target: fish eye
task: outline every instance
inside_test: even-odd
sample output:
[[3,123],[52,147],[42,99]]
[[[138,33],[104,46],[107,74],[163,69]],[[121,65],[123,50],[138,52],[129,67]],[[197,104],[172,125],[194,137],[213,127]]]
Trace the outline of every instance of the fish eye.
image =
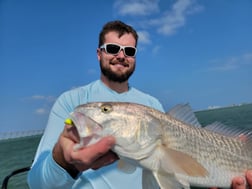
[[104,113],[110,113],[112,110],[112,105],[108,104],[103,104],[101,107],[101,111]]

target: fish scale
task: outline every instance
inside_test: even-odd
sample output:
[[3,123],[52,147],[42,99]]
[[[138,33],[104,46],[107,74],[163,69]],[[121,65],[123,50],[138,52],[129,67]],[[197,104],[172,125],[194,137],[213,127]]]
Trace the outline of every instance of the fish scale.
[[[120,102],[95,102],[78,106],[70,116],[78,130],[85,130],[86,125],[77,123],[89,123],[90,131],[86,135],[82,133],[82,138],[89,137],[93,126],[93,132],[97,132],[97,127],[101,127],[99,133],[100,137],[111,135],[115,137],[116,141],[113,151],[119,155],[123,160],[143,168],[143,186],[147,189],[152,189],[149,185],[144,183],[151,183],[145,179],[153,179],[156,184],[150,186],[158,186],[162,189],[177,189],[184,188],[188,189],[190,185],[208,187],[214,186],[221,187],[230,187],[233,176],[244,176],[244,171],[252,168],[252,131],[246,131],[230,129],[221,124],[217,123],[202,128],[188,105],[181,105],[176,107],[166,114],[156,110],[139,104]],[[125,168],[121,167],[122,171]]]
[[[249,163],[241,158],[238,162],[236,158],[226,153],[227,151],[238,154],[242,157],[246,157],[246,151],[242,150],[242,141],[234,140],[233,138],[229,138],[224,140],[223,137],[218,134],[212,133],[210,134],[205,132],[205,130],[200,129],[196,128],[192,128],[188,129],[188,127],[184,125],[179,124],[169,125],[167,123],[166,133],[174,133],[174,136],[168,135],[163,137],[169,138],[170,143],[170,147],[180,151],[183,151],[189,154],[208,167],[212,166],[211,162],[215,162],[215,165],[224,169],[236,172],[243,172],[249,167],[251,167],[251,159]],[[201,182],[206,183],[207,181],[199,181],[204,179],[199,178],[195,179],[188,177],[190,181],[191,180],[197,180],[197,182]],[[216,184],[216,178],[212,182],[210,178],[207,182],[211,183]],[[213,170],[217,176],[218,169],[216,169],[216,172],[213,168]],[[216,146],[220,146],[223,148],[216,148]],[[208,143],[204,142],[208,140]],[[225,148],[227,150],[221,150]],[[174,145],[171,143],[175,143]],[[247,156],[248,157],[252,156]]]
[[[196,158],[200,160],[202,159],[204,160],[208,159],[208,161],[215,161],[218,165],[222,167],[226,167],[234,171],[238,171],[245,170],[246,167],[248,167],[248,163],[247,163],[241,159],[237,164],[237,159],[230,155],[225,152],[229,151],[232,154],[239,154],[236,156],[246,157],[245,151],[241,151],[242,147],[242,142],[237,140],[233,140],[232,138],[227,138],[223,139],[223,137],[217,134],[211,133],[211,135],[207,133],[203,134],[204,135],[199,135],[199,132],[204,132],[204,130],[200,130],[197,128],[192,128],[189,130],[187,128],[185,132],[180,130],[176,132],[181,133],[186,133],[186,139],[178,139],[178,135],[174,136],[177,145],[179,144],[180,147],[174,148],[181,151],[185,151],[191,155],[191,156]],[[216,148],[216,146],[220,146],[222,148]],[[204,136],[204,138],[200,138],[199,136]],[[208,140],[208,143],[204,142]],[[166,128],[171,128],[170,126]],[[177,128],[177,125],[174,127]]]

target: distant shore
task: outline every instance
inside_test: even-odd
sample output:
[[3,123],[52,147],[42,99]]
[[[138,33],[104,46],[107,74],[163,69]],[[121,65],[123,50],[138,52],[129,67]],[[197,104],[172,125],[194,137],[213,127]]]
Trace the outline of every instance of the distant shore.
[[39,135],[43,134],[44,130],[32,130],[28,131],[20,131],[10,132],[0,133],[0,140],[5,140],[7,139],[18,138],[32,136]]

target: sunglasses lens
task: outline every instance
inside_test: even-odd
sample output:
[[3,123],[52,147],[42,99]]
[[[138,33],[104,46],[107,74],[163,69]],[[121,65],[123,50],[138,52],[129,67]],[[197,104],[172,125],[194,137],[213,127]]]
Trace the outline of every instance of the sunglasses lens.
[[134,57],[136,52],[136,49],[132,47],[125,47],[124,52],[125,50],[125,54],[128,56],[130,56]]
[[130,57],[134,57],[136,53],[136,48],[127,46],[127,47],[122,46],[122,47],[116,44],[106,44],[102,46],[101,47],[101,48],[105,48],[106,52],[110,54],[117,55],[122,48],[123,50],[125,55]]
[[112,44],[108,44],[106,47],[106,51],[111,54],[117,54],[120,50],[120,46]]

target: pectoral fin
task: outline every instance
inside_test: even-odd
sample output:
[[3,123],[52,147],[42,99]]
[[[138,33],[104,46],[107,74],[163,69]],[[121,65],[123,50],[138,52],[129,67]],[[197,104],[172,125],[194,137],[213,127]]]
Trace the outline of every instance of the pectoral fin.
[[143,171],[142,188],[145,189],[190,189],[190,186],[188,182],[182,179],[177,179],[175,175],[173,174],[166,174],[154,172],[149,171],[144,169]]
[[190,189],[190,186],[188,182],[182,179],[178,179],[174,174],[165,174],[154,172],[153,175],[154,178],[155,176],[156,181],[161,189]]
[[164,172],[168,172],[169,173],[173,172],[174,173],[178,173],[190,176],[193,176],[204,177],[208,175],[208,171],[194,158],[186,154],[185,153],[170,149],[166,149],[165,151],[166,155],[164,156],[167,158],[162,158],[161,161],[161,168],[164,169]]

